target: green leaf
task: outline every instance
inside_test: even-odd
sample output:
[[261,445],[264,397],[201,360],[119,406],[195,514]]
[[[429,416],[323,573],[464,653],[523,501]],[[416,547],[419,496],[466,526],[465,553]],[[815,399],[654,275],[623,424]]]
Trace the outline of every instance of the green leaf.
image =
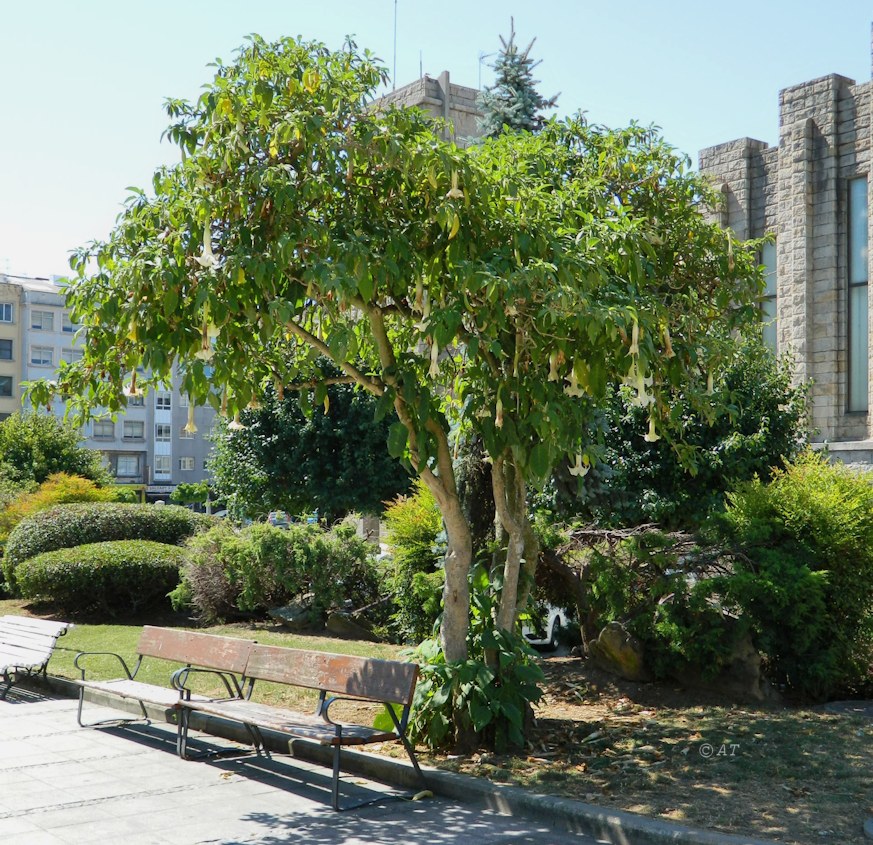
[[399,458],[405,453],[408,437],[408,431],[404,424],[398,421],[392,424],[389,430],[388,441],[388,449],[389,453],[392,457]]

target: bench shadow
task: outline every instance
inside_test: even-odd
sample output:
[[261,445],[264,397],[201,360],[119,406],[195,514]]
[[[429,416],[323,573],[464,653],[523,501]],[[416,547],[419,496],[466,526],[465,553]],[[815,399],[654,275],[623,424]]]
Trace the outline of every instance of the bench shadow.
[[[252,781],[296,795],[323,805],[332,816],[337,816],[331,808],[332,771],[328,768],[297,759],[293,755],[273,752],[269,754],[255,752],[248,746],[228,740],[219,740],[199,733],[190,739],[190,753],[195,756],[185,763],[192,765],[205,764],[229,774],[234,774]],[[144,721],[121,725],[102,726],[100,730],[126,740],[176,756],[176,733],[174,727]],[[380,788],[372,789],[361,783],[361,777],[343,772],[341,778],[341,800],[344,804],[365,801],[396,801],[404,797],[406,793],[393,792],[390,785],[379,784]]]

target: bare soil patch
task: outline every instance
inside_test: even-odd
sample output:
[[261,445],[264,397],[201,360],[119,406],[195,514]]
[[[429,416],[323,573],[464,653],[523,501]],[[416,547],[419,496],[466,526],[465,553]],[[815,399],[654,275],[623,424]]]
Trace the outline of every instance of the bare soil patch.
[[775,839],[786,844],[831,843],[862,845],[864,819],[873,815],[873,721],[856,712],[830,713],[816,707],[726,705],[717,694],[685,690],[671,685],[630,683],[607,675],[578,658],[552,658],[542,662],[547,678],[546,694],[536,712],[537,724],[525,754],[511,755],[479,754],[462,758],[430,758],[428,762],[446,768],[580,800],[721,831]]

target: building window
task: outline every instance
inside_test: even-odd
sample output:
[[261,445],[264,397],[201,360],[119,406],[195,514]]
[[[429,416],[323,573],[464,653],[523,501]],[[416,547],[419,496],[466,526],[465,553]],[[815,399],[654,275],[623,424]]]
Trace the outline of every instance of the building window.
[[187,393],[181,392],[179,399],[179,408],[187,408],[189,405],[189,398]]
[[33,310],[31,316],[31,328],[37,330],[54,331],[54,315],[52,311],[37,310]]
[[179,435],[180,439],[194,439],[195,435],[192,431],[187,430],[187,426],[183,426],[180,430]]
[[123,423],[123,440],[142,440],[144,437],[144,422],[140,421],[133,421],[125,420]]
[[172,426],[168,424],[155,424],[155,442],[169,442],[171,439]]
[[92,434],[93,438],[103,440],[114,439],[115,435],[115,424],[110,420],[108,421],[96,421],[93,423]]
[[865,412],[868,407],[868,195],[867,177],[849,181],[848,222],[848,245],[849,249],[848,272],[849,293],[848,298],[848,412]]
[[82,359],[83,355],[83,351],[79,349],[64,348],[61,353],[61,360],[67,363],[71,364]]
[[165,391],[161,391],[156,394],[156,410],[171,410],[171,394]]
[[776,247],[774,243],[767,243],[761,249],[761,263],[764,269],[765,288],[761,305],[761,315],[763,327],[763,343],[775,353],[777,349],[777,276]]
[[0,360],[13,360],[13,341],[10,339],[0,339]]
[[0,323],[13,323],[14,319],[14,309],[12,303],[0,303]]
[[13,380],[11,376],[0,376],[0,397],[12,397],[13,393]]
[[179,469],[182,471],[193,471],[195,467],[195,459],[192,457],[183,457],[179,459]]
[[53,347],[47,346],[31,346],[30,364],[37,366],[53,366],[54,360],[54,352]]
[[166,476],[171,474],[171,457],[168,455],[157,455],[154,459],[154,476]]
[[144,407],[144,399],[142,395],[138,393],[138,395],[127,398],[127,407]]
[[118,455],[116,461],[116,477],[137,477],[139,474],[139,457],[136,455]]
[[62,331],[68,333],[74,333],[80,326],[72,321],[69,312],[64,312],[62,316]]

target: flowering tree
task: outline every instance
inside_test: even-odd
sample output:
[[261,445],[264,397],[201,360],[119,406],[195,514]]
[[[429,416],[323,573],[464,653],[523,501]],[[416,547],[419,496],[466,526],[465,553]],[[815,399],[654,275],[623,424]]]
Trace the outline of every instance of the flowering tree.
[[[60,371],[57,389],[75,397],[83,414],[95,405],[118,409],[133,390],[138,366],[157,384],[179,365],[185,392],[234,418],[272,383],[277,395],[296,389],[305,403],[324,403],[330,383],[351,382],[376,397],[380,414],[395,413],[387,447],[423,479],[440,506],[448,536],[441,644],[448,662],[467,659],[471,535],[460,506],[452,465],[453,436],[467,429],[480,435],[491,458],[495,500],[509,539],[497,624],[506,631],[514,629],[520,569],[535,564],[525,506],[527,485],[545,481],[553,465],[570,454],[573,473],[581,477],[597,456],[597,444],[581,442],[583,425],[610,382],[626,381],[649,414],[648,439],[674,435],[669,404],[674,391],[705,401],[708,377],[736,327],[749,317],[758,286],[751,254],[697,212],[704,188],[654,132],[633,127],[618,133],[589,127],[581,120],[551,125],[537,136],[506,136],[463,151],[439,140],[429,119],[416,110],[373,111],[369,100],[384,74],[369,54],[286,39],[271,45],[253,37],[231,65],[221,65],[196,105],[171,99],[169,136],[183,151],[180,165],[156,171],[152,196],[133,194],[109,240],[80,250],[72,262],[78,277],[67,293],[75,316],[88,330],[84,358]],[[334,362],[341,375],[321,372],[322,357]],[[45,401],[51,386],[36,385],[33,398]]]

